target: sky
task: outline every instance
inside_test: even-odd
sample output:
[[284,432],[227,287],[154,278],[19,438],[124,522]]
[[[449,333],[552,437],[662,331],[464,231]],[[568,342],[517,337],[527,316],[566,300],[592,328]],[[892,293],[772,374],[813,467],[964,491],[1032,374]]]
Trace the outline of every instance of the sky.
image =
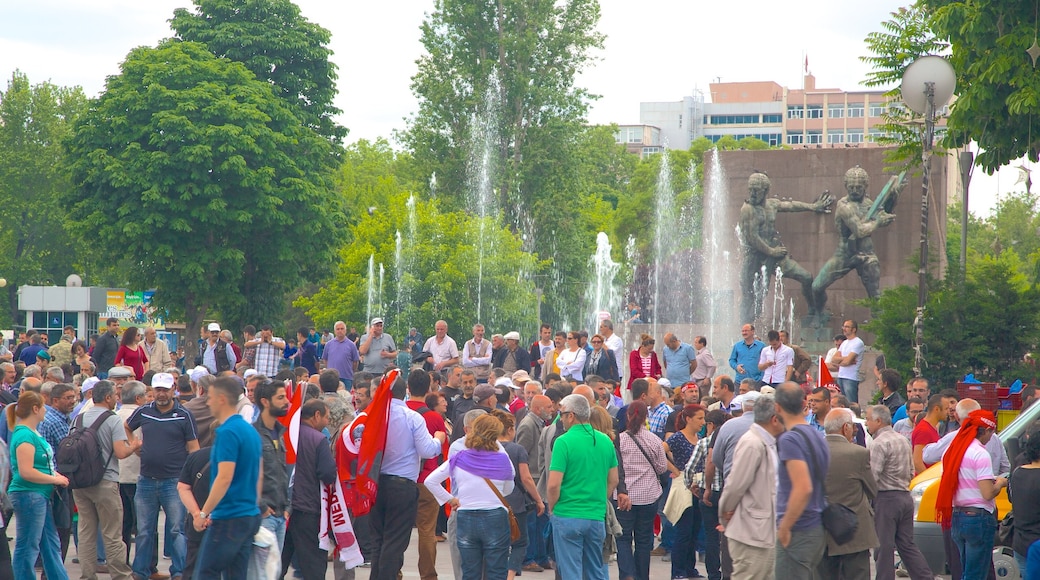
[[[800,88],[805,59],[819,86],[855,90],[870,71],[858,58],[867,53],[863,39],[908,0],[831,1],[827,0],[730,0],[724,3],[681,0],[601,0],[600,32],[606,35],[604,46],[576,82],[601,97],[590,106],[590,123],[638,124],[640,101],[676,101],[700,88],[706,95],[709,82],[772,80],[792,88]],[[167,22],[176,7],[191,7],[190,0],[39,0],[0,3],[0,75],[7,80],[16,68],[29,76],[30,81],[82,86],[90,97],[103,91],[106,76],[118,74],[120,64],[132,47],[151,45],[172,34]],[[339,68],[337,107],[344,111],[338,121],[350,130],[348,140],[388,138],[406,126],[406,119],[418,109],[409,85],[422,51],[418,30],[426,14],[433,10],[433,0],[395,0],[387,2],[295,0],[305,17],[332,31],[332,60]],[[969,207],[975,214],[986,215],[998,196],[1013,189],[1019,172],[1010,167],[991,177],[976,170],[971,183]]]

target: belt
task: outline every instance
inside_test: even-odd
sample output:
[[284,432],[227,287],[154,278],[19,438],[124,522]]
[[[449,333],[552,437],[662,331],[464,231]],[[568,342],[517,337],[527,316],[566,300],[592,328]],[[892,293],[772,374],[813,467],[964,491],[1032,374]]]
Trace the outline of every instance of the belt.
[[975,514],[980,514],[993,515],[993,513],[983,508],[967,506],[963,507],[958,506],[954,506],[952,511],[959,511],[964,513]]
[[417,483],[413,480],[408,478],[395,475],[387,474],[380,474],[379,477],[381,479],[386,479],[394,481],[406,482],[414,485]]

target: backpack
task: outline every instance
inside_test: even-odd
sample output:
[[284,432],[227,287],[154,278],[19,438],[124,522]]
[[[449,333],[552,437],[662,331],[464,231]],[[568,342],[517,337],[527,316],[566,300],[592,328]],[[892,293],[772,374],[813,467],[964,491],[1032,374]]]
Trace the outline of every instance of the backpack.
[[81,489],[94,486],[102,481],[106,467],[112,456],[111,452],[108,458],[102,457],[102,448],[98,436],[98,430],[109,417],[116,416],[112,411],[108,410],[103,413],[87,428],[83,427],[84,414],[79,415],[68,435],[60,443],[55,455],[56,470],[68,478],[70,489]]

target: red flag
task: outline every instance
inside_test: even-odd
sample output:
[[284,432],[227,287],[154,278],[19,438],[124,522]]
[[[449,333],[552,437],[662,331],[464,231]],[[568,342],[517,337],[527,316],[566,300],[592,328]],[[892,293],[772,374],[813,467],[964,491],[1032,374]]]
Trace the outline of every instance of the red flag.
[[[289,394],[289,407],[286,415],[278,418],[279,422],[286,427],[286,431],[283,436],[286,449],[286,463],[289,465],[294,465],[296,461],[296,449],[299,437],[300,421],[300,411],[303,402],[302,398],[307,386],[301,384]],[[291,381],[286,381],[286,386],[287,390],[291,388]]]
[[840,390],[837,384],[826,365],[824,357],[821,356],[819,360],[819,374],[818,386],[822,387],[826,387],[832,390]]
[[[355,517],[369,512],[376,498],[379,472],[386,443],[392,396],[391,392],[393,384],[400,375],[400,370],[394,369],[386,374],[374,394],[368,407],[356,417],[350,425],[344,428],[336,442],[336,458],[340,480],[343,482],[343,494],[347,505]],[[363,427],[359,436],[357,430]]]

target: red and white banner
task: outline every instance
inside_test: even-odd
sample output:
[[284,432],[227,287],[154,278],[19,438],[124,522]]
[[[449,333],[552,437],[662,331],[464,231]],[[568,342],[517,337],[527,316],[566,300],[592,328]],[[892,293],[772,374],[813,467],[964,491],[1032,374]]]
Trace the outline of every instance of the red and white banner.
[[364,559],[359,547],[349,515],[342,488],[342,482],[337,482],[332,485],[322,486],[322,502],[321,523],[319,533],[319,547],[324,550],[335,553],[348,569],[354,568],[364,563]]
[[[300,412],[303,402],[303,394],[306,389],[306,384],[301,384],[289,394],[289,407],[286,415],[277,419],[287,428],[284,434],[284,440],[286,448],[286,465],[295,465],[296,461],[296,449],[298,445],[300,424]],[[286,381],[286,386],[287,392],[291,387],[291,381]]]

